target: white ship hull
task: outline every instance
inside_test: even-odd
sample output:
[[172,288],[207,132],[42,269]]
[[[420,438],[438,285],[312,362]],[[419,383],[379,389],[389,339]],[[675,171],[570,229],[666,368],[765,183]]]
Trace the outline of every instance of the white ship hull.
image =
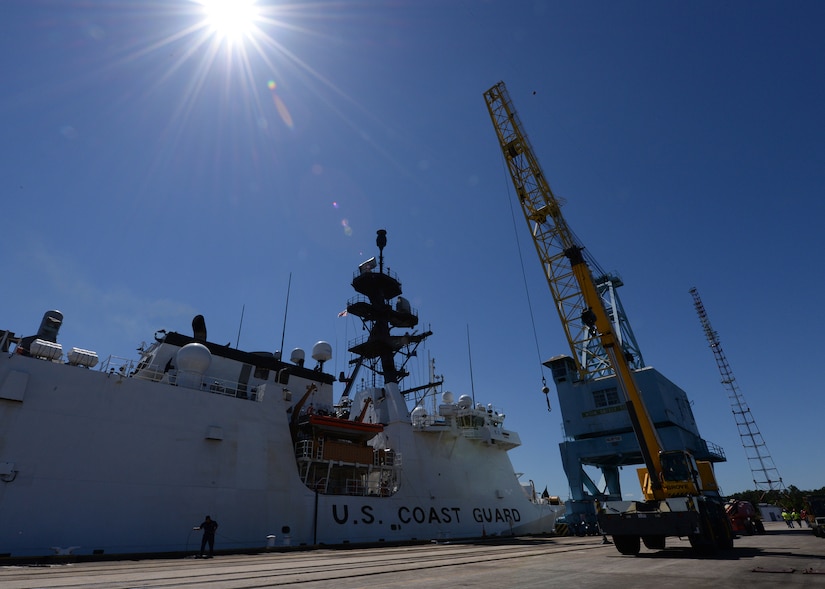
[[[0,556],[20,557],[59,554],[142,554],[199,550],[202,532],[193,530],[208,514],[219,522],[215,550],[259,549],[269,546],[306,546],[460,538],[551,532],[563,508],[529,496],[517,479],[506,451],[520,444],[516,433],[502,428],[503,416],[444,394],[443,404],[429,416],[420,404],[411,410],[396,383],[358,391],[344,409],[333,401],[333,377],[323,372],[324,349],[316,369],[304,368],[302,358],[290,364],[271,354],[249,354],[207,342],[202,338],[163,332],[136,362],[109,359],[97,369],[95,353],[77,349],[64,356],[59,344],[0,333]],[[402,311],[395,321],[413,316]]]
[[474,537],[497,534],[552,532],[555,514],[550,506],[530,502],[519,485],[506,451],[484,442],[427,431],[415,431],[410,421],[389,424],[384,431],[403,451],[403,470],[398,492],[389,497],[316,494],[300,480],[287,420],[287,401],[273,382],[258,402],[11,354],[0,356],[0,465],[5,473],[0,484],[0,552],[12,556],[44,555],[74,547],[74,554],[175,552],[199,548],[200,534],[191,530],[208,512],[219,522],[217,549],[240,549],[279,545],[309,545]]

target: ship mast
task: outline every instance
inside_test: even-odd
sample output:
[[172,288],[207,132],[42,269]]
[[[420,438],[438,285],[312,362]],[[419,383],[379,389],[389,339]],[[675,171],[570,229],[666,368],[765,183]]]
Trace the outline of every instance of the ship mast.
[[[379,249],[378,261],[373,257],[362,263],[352,282],[352,286],[360,295],[347,302],[347,313],[360,318],[368,332],[367,337],[354,341],[348,351],[358,357],[351,362],[357,365],[366,362],[374,373],[382,376],[384,383],[399,383],[408,373],[404,367],[408,359],[414,355],[415,348],[430,335],[431,331],[420,333],[410,332],[418,323],[418,316],[411,308],[408,301],[402,297],[401,283],[396,275],[384,267],[383,251],[387,244],[386,230],[377,230],[376,243]],[[408,329],[403,335],[393,335],[392,329]],[[400,366],[396,366],[395,358],[399,354],[403,359]],[[395,299],[395,306],[390,302]]]

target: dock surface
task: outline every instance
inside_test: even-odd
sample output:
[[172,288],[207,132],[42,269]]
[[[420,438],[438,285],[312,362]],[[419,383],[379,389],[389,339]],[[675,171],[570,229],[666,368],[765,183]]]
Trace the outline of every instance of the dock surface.
[[825,588],[825,539],[815,537],[809,528],[788,528],[784,522],[769,522],[765,534],[737,538],[734,548],[711,557],[695,555],[686,539],[668,538],[668,547],[660,552],[643,549],[638,557],[620,555],[612,545],[603,545],[601,536],[522,538],[491,540],[475,543],[437,543],[398,547],[328,549],[252,554],[216,555],[213,559],[182,558],[60,563],[33,566],[19,565],[0,566],[0,587],[7,589],[60,588],[73,589],[122,589],[177,588],[240,589],[299,586],[303,589],[396,588],[471,587],[479,589],[569,587],[582,589],[672,586],[681,589],[807,587]]

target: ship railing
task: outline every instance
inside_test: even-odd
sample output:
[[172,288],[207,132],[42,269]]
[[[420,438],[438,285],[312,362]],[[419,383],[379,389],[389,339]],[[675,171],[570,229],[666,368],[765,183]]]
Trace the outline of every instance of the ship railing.
[[358,304],[369,305],[371,304],[369,298],[363,295],[356,295],[347,300],[347,308],[354,306]]
[[374,452],[374,466],[385,467],[397,467],[401,465],[401,453],[391,450],[385,450],[381,449]]
[[349,340],[347,343],[348,348],[352,348],[360,345],[368,341],[370,337],[368,333],[367,335],[363,335]]
[[387,497],[395,493],[398,488],[396,479],[387,479],[385,480],[369,480],[366,485],[365,490],[365,494],[369,496],[376,496]]
[[442,426],[449,426],[452,420],[451,416],[444,416],[437,414],[433,415],[431,414],[427,414],[415,421],[414,425],[423,427]]
[[[367,313],[370,316],[366,317],[372,319],[370,311],[372,307],[372,301],[365,295],[360,294],[352,297],[347,301],[347,312],[360,316],[358,311]],[[394,309],[396,318],[406,316],[415,318],[417,324],[418,313],[417,309],[413,308],[408,304],[403,304],[397,302]],[[401,327],[397,325],[395,327]]]
[[194,376],[188,375],[184,377],[175,371],[167,371],[156,365],[143,366],[138,364],[138,361],[115,356],[111,356],[100,366],[100,371],[105,373],[155,382],[160,382],[177,386],[243,399],[262,402],[265,384],[251,386],[245,383],[203,376]]
[[262,401],[266,384],[253,385],[253,386],[235,381],[231,381],[212,378],[203,378],[200,383],[200,387],[194,386],[190,388],[199,388],[207,391],[213,394],[218,394],[231,397],[259,402]]
[[706,451],[707,456],[711,458],[716,461],[725,461],[726,457],[724,449],[720,446],[714,443],[702,439],[700,445],[704,446]]
[[366,494],[367,488],[364,484],[362,480],[358,479],[346,479],[346,494],[356,496],[362,496]]
[[[383,269],[383,274],[388,276],[392,278],[401,285],[401,282],[396,272],[392,271],[388,266]],[[357,271],[353,273],[353,280],[354,280],[363,274],[361,271]]]
[[137,361],[133,359],[129,359],[116,356],[109,356],[100,366],[99,371],[111,374],[117,374],[123,376],[130,376],[134,374],[137,368]]
[[295,446],[295,452],[296,458],[311,459],[313,458],[313,440],[299,440]]

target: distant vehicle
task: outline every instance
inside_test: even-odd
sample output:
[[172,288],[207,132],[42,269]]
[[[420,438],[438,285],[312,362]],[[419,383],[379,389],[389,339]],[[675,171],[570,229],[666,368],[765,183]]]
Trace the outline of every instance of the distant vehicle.
[[753,535],[756,534],[765,534],[765,529],[761,517],[758,511],[750,502],[732,499],[725,506],[725,511],[730,521],[733,532],[737,534]]
[[825,538],[825,496],[809,496],[804,498],[807,508],[807,521],[809,526],[813,529],[814,535]]

